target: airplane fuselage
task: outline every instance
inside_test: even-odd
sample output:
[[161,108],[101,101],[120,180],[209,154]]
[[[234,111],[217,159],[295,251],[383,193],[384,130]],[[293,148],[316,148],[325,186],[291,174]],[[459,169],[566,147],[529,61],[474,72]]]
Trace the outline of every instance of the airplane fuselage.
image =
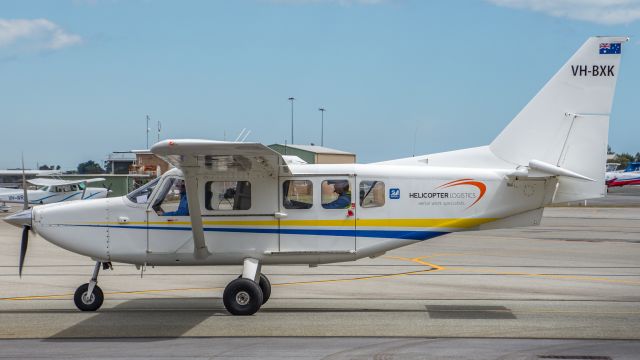
[[[263,264],[315,264],[353,260],[378,255],[392,249],[452,232],[487,228],[535,225],[539,222],[544,204],[550,202],[556,180],[547,178],[523,180],[507,176],[509,170],[466,169],[384,165],[355,165],[301,165],[292,167],[292,173],[269,177],[220,176],[199,178],[201,203],[205,205],[206,185],[212,181],[231,183],[239,180],[251,183],[251,205],[247,210],[219,209],[209,210],[204,207],[202,217],[206,243],[211,254],[203,259],[195,259],[190,216],[158,216],[152,205],[164,183],[183,176],[177,169],[164,175],[147,201],[139,203],[125,196],[72,204],[39,206],[33,209],[33,229],[49,241],[68,250],[105,261],[155,265],[214,265],[237,264],[247,257],[259,259]],[[341,209],[323,208],[323,181],[348,180],[351,190],[351,205]],[[305,185],[307,194],[294,194],[299,200],[305,195],[310,208],[287,208],[283,188],[292,182]],[[365,193],[375,181],[376,193]]]

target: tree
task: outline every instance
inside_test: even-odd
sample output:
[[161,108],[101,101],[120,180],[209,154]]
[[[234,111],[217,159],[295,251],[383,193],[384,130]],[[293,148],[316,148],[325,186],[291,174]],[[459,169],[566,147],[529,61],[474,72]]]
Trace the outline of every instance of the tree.
[[635,156],[634,161],[639,162],[640,160],[640,152],[637,152]]
[[609,144],[607,147],[607,153],[608,155],[612,155],[616,153],[614,152],[613,152],[611,147]]
[[77,168],[79,174],[99,174],[104,173],[104,171],[100,165],[92,160],[89,160],[89,161],[79,164]]
[[617,154],[614,158],[614,162],[620,163],[621,164],[621,168],[626,168],[629,162],[633,162],[634,160],[634,156],[630,154],[626,153],[620,153],[622,154]]
[[49,166],[45,164],[40,166],[39,165],[39,170],[52,170],[53,168],[53,166],[49,167]]

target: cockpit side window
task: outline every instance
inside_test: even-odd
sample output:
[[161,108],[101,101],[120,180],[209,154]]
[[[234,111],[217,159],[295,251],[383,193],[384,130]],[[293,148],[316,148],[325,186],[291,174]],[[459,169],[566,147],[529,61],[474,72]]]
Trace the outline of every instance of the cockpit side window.
[[154,197],[154,202],[152,206],[153,210],[155,210],[158,215],[163,216],[187,216],[189,215],[185,184],[183,179],[172,177],[166,180],[162,183],[161,187],[157,192],[157,196]]
[[161,178],[157,178],[127,194],[127,198],[131,201],[138,204],[142,204],[147,203],[149,199],[151,194]]

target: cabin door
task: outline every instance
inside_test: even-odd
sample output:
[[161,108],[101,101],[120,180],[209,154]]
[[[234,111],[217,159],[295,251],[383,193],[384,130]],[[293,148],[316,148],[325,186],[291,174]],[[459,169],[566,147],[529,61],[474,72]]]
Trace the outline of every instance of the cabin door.
[[280,211],[282,215],[279,221],[280,243],[280,252],[344,252],[355,251],[355,209],[354,204],[355,198],[352,194],[352,190],[355,185],[355,179],[346,175],[330,175],[325,176],[293,177],[280,179]]
[[148,253],[151,259],[155,255],[172,254],[176,253],[182,248],[187,248],[191,251],[193,248],[193,239],[188,212],[188,206],[186,202],[186,194],[184,186],[184,181],[181,177],[175,176],[170,176],[165,178],[157,185],[157,189],[147,212],[148,216],[147,220],[147,244]]

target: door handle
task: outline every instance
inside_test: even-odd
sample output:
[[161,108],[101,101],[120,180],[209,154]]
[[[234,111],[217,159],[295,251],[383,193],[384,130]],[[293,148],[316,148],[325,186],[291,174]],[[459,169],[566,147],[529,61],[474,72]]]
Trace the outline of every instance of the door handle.
[[278,219],[287,217],[288,215],[287,213],[281,212],[275,212],[274,215],[274,217]]
[[123,224],[125,224],[129,222],[129,218],[124,216],[120,216],[118,219],[118,223]]

